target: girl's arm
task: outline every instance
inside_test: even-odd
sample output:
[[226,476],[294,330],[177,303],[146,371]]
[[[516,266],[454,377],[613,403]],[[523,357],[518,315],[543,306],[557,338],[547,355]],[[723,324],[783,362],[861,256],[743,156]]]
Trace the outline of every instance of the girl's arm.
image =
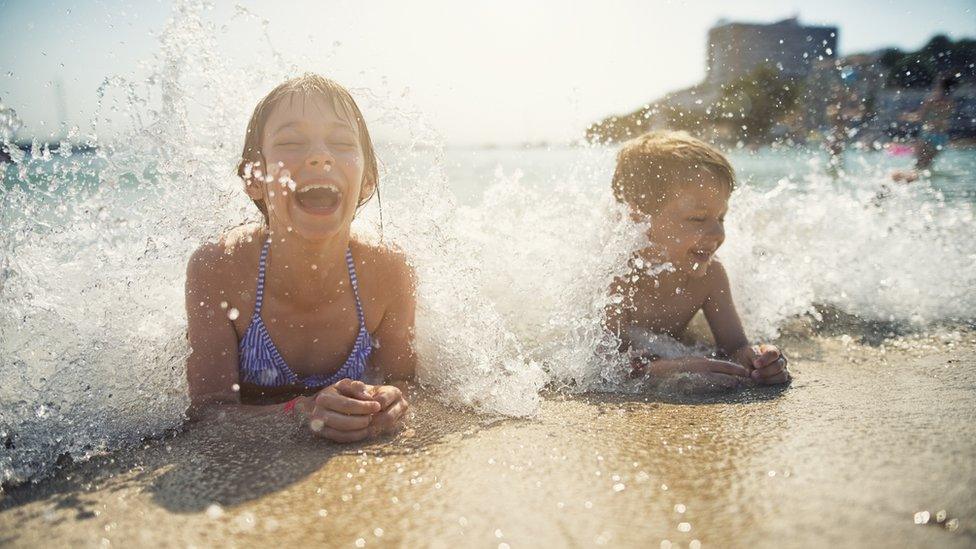
[[188,263],[185,292],[188,327],[188,336],[191,352],[187,360],[187,372],[188,386],[191,403],[188,415],[194,419],[206,405],[222,403],[239,403],[239,391],[233,388],[239,383],[237,337],[233,324],[220,307],[221,295],[219,291],[221,251],[216,244],[206,244],[195,252]]
[[751,348],[747,339],[732,298],[728,277],[724,268],[719,261],[714,261],[709,268],[709,292],[702,307],[718,348],[726,356],[733,357],[742,362],[739,355]]
[[416,302],[414,273],[402,255],[395,254],[389,270],[384,277],[384,289],[389,297],[389,301],[379,326],[374,335],[377,345],[372,358],[373,363],[382,373],[387,382],[399,381],[412,379],[415,374],[417,361],[413,346]]

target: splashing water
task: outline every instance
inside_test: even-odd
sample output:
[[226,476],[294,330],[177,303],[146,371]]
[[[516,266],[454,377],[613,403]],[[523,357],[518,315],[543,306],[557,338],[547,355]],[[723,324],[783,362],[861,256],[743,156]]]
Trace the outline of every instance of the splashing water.
[[[230,227],[259,217],[232,172],[250,110],[262,93],[289,76],[319,66],[305,61],[290,64],[268,44],[270,65],[244,68],[216,55],[221,35],[237,25],[258,26],[267,37],[267,23],[242,8],[224,25],[207,20],[202,5],[179,4],[161,37],[159,50],[144,77],[109,77],[98,91],[101,106],[88,140],[97,153],[72,156],[64,146],[55,154],[40,146],[7,164],[0,203],[0,395],[0,480],[16,482],[48,472],[59,457],[84,458],[180,425],[186,405],[184,363],[187,352],[183,292],[185,261],[196,247]],[[347,81],[371,124],[407,137],[378,146],[383,165],[383,225],[374,200],[353,224],[358,236],[399,246],[409,255],[419,277],[416,345],[421,361],[421,380],[449,402],[488,413],[521,416],[535,413],[544,387],[566,390],[629,390],[619,359],[598,353],[607,343],[600,321],[611,279],[625,272],[629,254],[645,244],[644,227],[632,224],[609,192],[614,150],[582,147],[502,153],[490,168],[471,168],[464,151],[447,149],[401,92]],[[774,338],[792,318],[817,315],[825,305],[866,320],[884,320],[923,328],[930,323],[971,320],[976,300],[976,242],[972,241],[973,204],[965,198],[948,198],[929,183],[891,187],[883,170],[856,165],[840,179],[827,176],[818,157],[753,157],[734,153],[732,160],[746,176],[731,200],[726,243],[719,254],[730,275],[738,308],[751,337]],[[94,137],[108,116],[125,116],[128,130],[118,139],[102,142]],[[790,167],[770,179],[761,162]],[[963,170],[963,186],[973,188],[972,170]],[[673,342],[656,343],[678,353]]]

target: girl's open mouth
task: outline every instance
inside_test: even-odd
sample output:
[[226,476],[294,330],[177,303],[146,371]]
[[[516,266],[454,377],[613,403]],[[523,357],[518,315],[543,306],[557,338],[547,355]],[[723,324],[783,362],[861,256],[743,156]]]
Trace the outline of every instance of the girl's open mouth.
[[338,187],[331,183],[324,184],[316,183],[301,188],[295,193],[295,197],[298,204],[302,209],[310,213],[318,215],[327,215],[336,211],[341,203],[342,194]]

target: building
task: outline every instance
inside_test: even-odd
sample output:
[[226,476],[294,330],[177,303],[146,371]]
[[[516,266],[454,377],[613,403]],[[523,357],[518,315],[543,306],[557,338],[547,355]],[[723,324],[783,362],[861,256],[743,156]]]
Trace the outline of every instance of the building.
[[832,58],[837,54],[837,27],[802,25],[795,17],[770,24],[741,23],[721,21],[709,30],[708,39],[706,83],[719,85],[736,79],[763,65],[774,67],[785,76],[803,78],[809,74],[816,62]]

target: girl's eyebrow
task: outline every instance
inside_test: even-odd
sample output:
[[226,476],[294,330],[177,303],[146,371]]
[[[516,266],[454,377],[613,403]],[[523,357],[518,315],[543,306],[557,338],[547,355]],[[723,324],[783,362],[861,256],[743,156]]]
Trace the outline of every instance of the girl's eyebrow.
[[[302,125],[302,121],[296,121],[292,120],[294,121],[287,122],[283,124],[271,133],[276,134],[286,129],[298,129],[298,127]],[[340,120],[332,125],[340,129],[344,129],[355,132],[354,131],[353,127],[344,120]]]

